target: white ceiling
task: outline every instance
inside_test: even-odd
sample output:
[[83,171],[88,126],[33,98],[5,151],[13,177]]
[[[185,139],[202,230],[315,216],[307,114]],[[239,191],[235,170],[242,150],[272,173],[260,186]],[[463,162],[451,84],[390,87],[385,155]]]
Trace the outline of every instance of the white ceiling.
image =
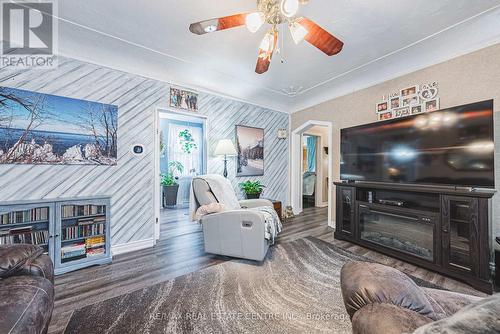
[[[296,46],[286,30],[284,37],[283,64],[276,55],[268,73],[261,75],[254,73],[258,46],[266,29],[251,35],[244,27],[200,36],[189,33],[188,26],[193,22],[253,10],[257,7],[254,0],[165,0],[161,1],[143,0],[59,0],[59,50],[60,54],[168,82],[226,96],[281,111],[294,112],[330,99],[495,43],[500,42],[500,0],[321,0],[312,0],[300,9],[300,14],[311,18],[346,43],[343,50],[338,56],[328,57],[305,42]],[[299,90],[295,96],[286,95],[282,90]]]

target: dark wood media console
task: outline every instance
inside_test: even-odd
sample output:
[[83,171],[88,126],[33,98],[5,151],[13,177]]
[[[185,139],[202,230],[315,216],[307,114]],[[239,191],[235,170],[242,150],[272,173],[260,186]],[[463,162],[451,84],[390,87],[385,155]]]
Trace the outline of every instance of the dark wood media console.
[[493,289],[490,261],[493,257],[490,250],[489,219],[490,204],[494,191],[479,191],[438,187],[369,183],[336,183],[336,225],[335,238],[349,241],[380,252],[463,281],[484,292],[491,293]]

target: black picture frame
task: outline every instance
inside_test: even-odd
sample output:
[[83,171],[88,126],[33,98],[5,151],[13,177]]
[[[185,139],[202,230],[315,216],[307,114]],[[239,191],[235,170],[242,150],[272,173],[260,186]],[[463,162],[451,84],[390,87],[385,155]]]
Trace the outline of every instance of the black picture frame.
[[[264,140],[265,136],[265,129],[261,128],[244,125],[235,125],[235,131],[237,156],[236,159],[236,177],[263,176],[265,171],[265,155],[264,157],[265,144]],[[246,136],[245,138],[241,138],[241,136]]]

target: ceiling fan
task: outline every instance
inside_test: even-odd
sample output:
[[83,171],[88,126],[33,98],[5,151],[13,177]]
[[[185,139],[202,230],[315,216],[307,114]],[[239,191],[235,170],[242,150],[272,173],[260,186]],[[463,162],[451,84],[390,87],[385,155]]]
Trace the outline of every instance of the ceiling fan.
[[309,19],[301,16],[296,16],[300,5],[306,5],[310,0],[257,0],[257,6],[258,10],[254,12],[238,14],[224,17],[207,20],[191,24],[189,29],[193,33],[199,35],[205,34],[237,27],[245,25],[250,32],[254,33],[258,31],[264,23],[270,24],[272,27],[265,35],[259,47],[257,63],[255,71],[259,74],[267,72],[269,68],[272,57],[277,47],[278,41],[278,26],[282,24],[287,24],[295,44],[305,40],[329,56],[333,56],[341,51],[343,47],[343,42],[338,39]]

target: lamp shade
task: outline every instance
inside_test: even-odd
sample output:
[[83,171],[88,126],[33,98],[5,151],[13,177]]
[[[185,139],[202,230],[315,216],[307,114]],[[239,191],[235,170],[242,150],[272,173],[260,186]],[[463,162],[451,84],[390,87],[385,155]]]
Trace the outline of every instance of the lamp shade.
[[223,139],[218,141],[215,151],[215,155],[237,155],[237,152],[234,146],[234,145],[230,139]]

